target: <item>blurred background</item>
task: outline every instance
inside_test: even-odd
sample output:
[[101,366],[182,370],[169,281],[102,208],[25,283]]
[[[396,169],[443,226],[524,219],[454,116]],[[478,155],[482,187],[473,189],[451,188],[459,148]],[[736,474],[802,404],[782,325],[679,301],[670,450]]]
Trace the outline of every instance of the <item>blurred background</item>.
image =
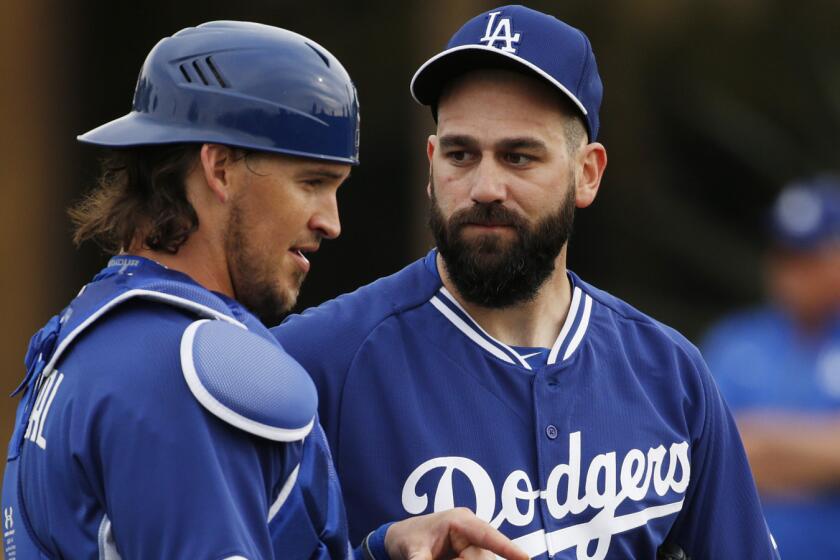
[[[592,41],[605,87],[600,140],[608,147],[609,164],[596,205],[578,213],[569,266],[586,280],[613,293],[696,340],[715,319],[732,309],[761,300],[760,268],[765,211],[784,183],[795,177],[838,168],[840,155],[840,3],[835,0],[609,0],[532,1],[528,5],[555,15],[585,31]],[[0,180],[3,196],[0,219],[3,271],[0,275],[0,361],[3,391],[10,392],[24,373],[22,361],[29,336],[74,296],[82,284],[107,261],[96,247],[73,248],[65,208],[90,186],[97,170],[96,150],[75,143],[75,135],[128,112],[140,64],[157,40],[184,27],[215,19],[252,20],[291,29],[319,41],[342,61],[357,84],[362,106],[361,164],[340,194],[343,234],[316,254],[298,309],[315,304],[401,268],[431,248],[427,227],[425,138],[434,128],[428,110],[413,103],[407,88],[416,67],[438,51],[462,22],[497,3],[477,0],[410,0],[398,2],[151,0],[147,2],[4,0],[0,31],[3,86],[0,90]],[[4,442],[11,427],[14,401],[0,398]]]

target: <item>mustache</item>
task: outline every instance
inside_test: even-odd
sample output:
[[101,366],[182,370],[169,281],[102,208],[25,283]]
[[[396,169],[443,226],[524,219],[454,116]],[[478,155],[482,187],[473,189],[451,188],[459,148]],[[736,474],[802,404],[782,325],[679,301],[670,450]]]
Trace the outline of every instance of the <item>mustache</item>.
[[452,215],[449,221],[450,227],[459,228],[469,224],[487,226],[509,226],[518,229],[522,229],[527,227],[526,220],[513,211],[506,208],[499,203],[477,203],[470,207],[459,211]]

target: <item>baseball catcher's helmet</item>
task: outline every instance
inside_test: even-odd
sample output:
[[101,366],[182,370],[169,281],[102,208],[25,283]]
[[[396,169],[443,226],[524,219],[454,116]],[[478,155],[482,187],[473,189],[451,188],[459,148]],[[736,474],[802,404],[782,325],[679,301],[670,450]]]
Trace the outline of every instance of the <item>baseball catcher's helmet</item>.
[[356,90],[347,72],[333,55],[312,40],[290,31],[256,23],[220,21],[187,28],[159,42],[149,54],[140,72],[130,113],[79,136],[81,142],[116,148],[140,145],[183,143],[213,143],[343,163],[357,164],[359,112]]

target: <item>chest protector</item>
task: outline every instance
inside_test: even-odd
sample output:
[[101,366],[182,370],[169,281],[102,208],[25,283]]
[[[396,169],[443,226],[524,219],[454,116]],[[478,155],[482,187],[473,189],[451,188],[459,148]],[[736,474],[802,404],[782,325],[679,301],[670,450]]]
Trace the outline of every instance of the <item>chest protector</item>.
[[[37,439],[41,416],[44,407],[42,387],[48,382],[63,354],[72,350],[73,341],[100,318],[127,301],[143,299],[174,306],[194,314],[197,321],[188,328],[182,341],[182,359],[185,354],[185,341],[192,343],[199,326],[219,325],[239,336],[258,338],[257,346],[275,345],[274,351],[285,354],[265,327],[249,314],[232,308],[222,299],[176,272],[168,270],[144,259],[129,257],[114,257],[109,264],[60,314],[55,316],[32,337],[25,359],[26,377],[12,395],[23,394],[16,413],[15,426],[8,449],[2,496],[4,555],[6,559],[47,559],[51,557],[36,542],[22,495],[21,453],[26,439]],[[254,423],[237,405],[237,395],[223,394],[211,377],[219,374],[200,367],[200,353],[197,349],[191,356],[184,373],[193,395],[213,414],[253,434],[280,442],[297,442],[307,435],[316,422],[314,416],[318,398],[306,372],[298,365],[284,367],[294,377],[279,380],[287,387],[290,381],[299,397],[290,407],[279,401]],[[312,543],[313,551],[328,549],[347,550],[346,522],[342,505],[335,521],[334,531],[313,531],[321,538]],[[313,510],[311,500],[305,512],[294,511],[293,518],[323,527],[317,520],[336,517],[332,512]],[[328,484],[328,473],[313,477],[312,484],[322,484],[332,497],[319,503],[341,504],[339,488]],[[313,467],[305,464],[307,453],[303,453],[300,471],[311,471]],[[296,488],[289,502],[304,501],[293,497],[310,491]],[[331,471],[331,462],[327,453],[326,460]],[[248,368],[240,368],[244,376]],[[288,525],[288,519],[278,525]]]

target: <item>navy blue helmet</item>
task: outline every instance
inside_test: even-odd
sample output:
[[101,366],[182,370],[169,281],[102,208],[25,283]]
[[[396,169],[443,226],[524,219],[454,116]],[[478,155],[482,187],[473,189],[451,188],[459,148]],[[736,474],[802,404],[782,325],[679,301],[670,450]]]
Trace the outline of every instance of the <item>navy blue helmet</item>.
[[333,55],[314,41],[288,30],[249,22],[216,21],[185,29],[160,41],[149,54],[140,72],[130,113],[79,136],[80,142],[116,148],[143,145],[185,143],[216,143],[244,148],[349,164],[358,164],[359,105],[355,87],[345,69]]

